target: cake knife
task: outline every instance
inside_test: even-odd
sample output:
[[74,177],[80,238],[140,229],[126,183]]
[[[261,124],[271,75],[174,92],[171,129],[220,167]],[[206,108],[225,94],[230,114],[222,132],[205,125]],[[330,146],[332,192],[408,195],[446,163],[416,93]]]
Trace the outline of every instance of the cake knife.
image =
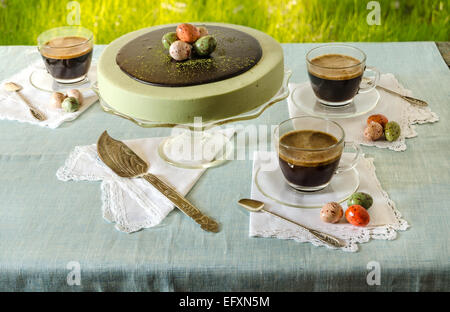
[[147,172],[149,165],[136,154],[124,143],[110,137],[105,130],[98,140],[97,145],[97,151],[100,158],[108,167],[120,177],[131,178],[143,178],[158,190],[178,208],[200,225],[203,230],[213,232],[218,232],[219,228],[218,223],[211,218],[205,215],[197,208],[188,201],[173,188],[153,174]]

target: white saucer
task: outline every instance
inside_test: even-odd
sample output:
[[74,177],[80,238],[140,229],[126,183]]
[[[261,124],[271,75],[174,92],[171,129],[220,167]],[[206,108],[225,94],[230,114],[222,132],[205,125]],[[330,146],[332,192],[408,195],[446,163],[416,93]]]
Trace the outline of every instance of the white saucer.
[[85,89],[90,89],[92,84],[92,83],[96,81],[96,67],[93,63],[89,70],[87,77],[83,80],[79,82],[71,84],[63,84],[56,82],[53,78],[47,71],[45,67],[39,67],[32,71],[29,78],[30,84],[35,88],[41,91],[50,92],[63,92],[67,90],[75,88],[80,90]]
[[321,208],[325,203],[335,201],[333,202],[341,203],[348,199],[358,189],[360,182],[358,171],[354,168],[348,171],[337,174],[333,177],[329,185],[322,190],[315,192],[303,192],[297,191],[290,187],[285,180],[280,168],[278,165],[276,170],[269,171],[258,168],[255,177],[255,184],[259,191],[266,197],[286,206],[298,208]]
[[375,89],[369,92],[356,95],[354,99],[350,104],[336,107],[328,106],[318,102],[312,89],[309,83],[298,85],[291,93],[291,97],[292,103],[308,115],[331,118],[349,118],[365,114],[375,108],[380,98],[379,92]]

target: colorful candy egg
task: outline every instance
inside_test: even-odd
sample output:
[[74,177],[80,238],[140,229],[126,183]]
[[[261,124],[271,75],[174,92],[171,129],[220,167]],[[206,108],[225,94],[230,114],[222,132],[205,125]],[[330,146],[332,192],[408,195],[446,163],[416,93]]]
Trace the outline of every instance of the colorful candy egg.
[[65,112],[75,112],[79,109],[80,105],[78,101],[75,97],[66,97],[62,103],[62,107]]
[[200,36],[199,30],[194,25],[186,23],[184,23],[178,25],[176,31],[177,36],[179,40],[189,43],[194,43]]
[[364,131],[364,136],[369,140],[373,141],[377,140],[382,137],[383,133],[383,129],[382,125],[376,122],[371,121],[370,124],[367,125]]
[[201,56],[206,56],[211,54],[216,48],[217,44],[216,40],[213,36],[209,35],[205,35],[207,36],[202,37],[195,42],[194,45],[194,49],[197,54]]
[[187,59],[191,56],[192,49],[191,45],[183,41],[177,40],[179,41],[176,41],[170,46],[169,53],[173,59],[177,60],[178,61],[182,61]]
[[399,138],[401,131],[400,127],[398,123],[394,121],[391,121],[387,123],[385,129],[385,134],[386,140],[387,140],[391,142],[396,140]]
[[348,222],[356,226],[366,226],[370,221],[370,216],[366,209],[363,207],[359,205],[353,205],[348,207],[345,213],[345,216]]
[[356,192],[350,196],[347,202],[348,206],[357,205],[359,205],[365,208],[365,209],[369,209],[372,205],[373,203],[373,199],[369,194],[362,192]]
[[175,32],[168,32],[170,33],[166,33],[162,38],[162,42],[163,46],[167,49],[169,49],[172,43],[178,40],[177,33]]
[[388,122],[388,121],[387,117],[381,114],[376,114],[368,117],[367,122],[368,126],[371,122],[376,122],[380,124],[383,128],[383,130]]
[[51,97],[50,100],[49,104],[50,108],[55,109],[59,109],[62,107],[62,103],[66,97],[63,93],[58,92],[54,92]]
[[335,223],[339,221],[342,218],[343,214],[343,210],[340,204],[335,202],[329,202],[323,206],[320,212],[320,217],[322,221],[329,223]]
[[208,35],[208,30],[205,28],[207,27],[201,26],[196,28],[198,29],[200,36],[200,38],[205,36]]
[[67,97],[75,97],[78,101],[81,106],[83,102],[83,96],[81,92],[77,89],[71,89],[67,91]]

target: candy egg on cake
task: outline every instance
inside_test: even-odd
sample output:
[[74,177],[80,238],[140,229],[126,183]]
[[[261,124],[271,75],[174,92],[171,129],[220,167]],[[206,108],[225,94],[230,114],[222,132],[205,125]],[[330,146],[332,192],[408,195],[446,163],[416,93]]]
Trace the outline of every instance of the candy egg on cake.
[[207,27],[201,26],[196,28],[198,29],[200,36],[200,38],[205,36],[209,34],[207,29],[205,28]]
[[203,57],[210,55],[216,49],[217,45],[216,38],[209,34],[208,31],[204,26],[197,27],[188,23],[183,23],[178,25],[175,32],[171,32],[164,34],[161,41],[164,47],[169,50],[169,54],[175,61],[183,61],[189,59],[194,51],[196,55]]
[[182,23],[177,26],[176,33],[179,40],[189,43],[193,43],[198,39],[200,38],[200,33],[196,26],[193,25],[188,23]]
[[192,50],[192,46],[189,44],[183,41],[179,40],[177,40],[170,45],[169,53],[172,58],[178,61],[182,61],[188,59],[191,55]]
[[168,32],[170,33],[166,33],[162,38],[162,42],[163,44],[166,49],[170,49],[171,44],[178,40],[178,38],[176,32]]
[[197,54],[201,56],[205,56],[209,55],[216,49],[217,43],[214,37],[210,35],[206,35],[206,36],[199,38],[194,44],[194,49]]

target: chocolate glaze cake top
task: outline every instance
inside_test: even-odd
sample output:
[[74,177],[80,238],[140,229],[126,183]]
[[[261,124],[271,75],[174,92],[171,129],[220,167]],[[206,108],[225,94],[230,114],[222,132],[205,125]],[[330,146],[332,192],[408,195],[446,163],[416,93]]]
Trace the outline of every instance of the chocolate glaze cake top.
[[262,50],[258,40],[243,32],[229,28],[218,26],[207,26],[208,32],[216,38],[218,48],[208,57],[200,57],[195,55],[189,60],[178,62],[172,59],[160,41],[165,33],[175,31],[175,27],[168,27],[149,32],[129,42],[120,49],[116,57],[116,62],[123,72],[140,82],[158,86],[173,87],[191,86],[214,82],[230,78],[246,72],[258,63],[262,56]]

